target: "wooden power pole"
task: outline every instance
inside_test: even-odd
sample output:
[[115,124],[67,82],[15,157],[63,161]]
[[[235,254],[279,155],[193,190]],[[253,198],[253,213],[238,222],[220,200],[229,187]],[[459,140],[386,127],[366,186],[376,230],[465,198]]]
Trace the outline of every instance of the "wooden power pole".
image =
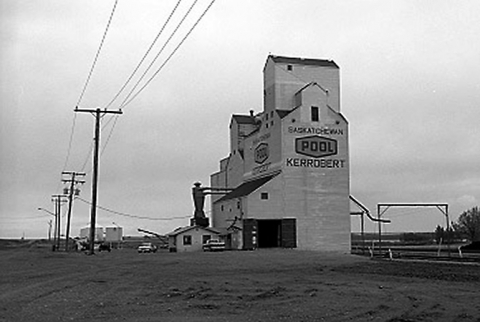
[[52,201],[55,202],[55,227],[54,244],[53,249],[55,250],[59,250],[60,246],[61,236],[61,203],[66,201],[62,198],[66,197],[63,195],[52,195]]
[[62,175],[69,175],[72,177],[69,179],[62,179],[62,182],[66,183],[70,183],[70,188],[66,188],[68,196],[69,201],[69,205],[67,218],[66,229],[66,236],[65,251],[68,252],[70,230],[71,215],[73,206],[73,198],[74,192],[79,190],[75,190],[75,186],[80,183],[82,184],[86,181],[82,180],[77,180],[76,177],[79,176],[85,176],[85,173],[84,173],[64,171],[63,170]]
[[78,112],[83,112],[90,113],[95,116],[94,146],[93,167],[92,190],[91,216],[90,221],[90,228],[89,253],[90,255],[94,255],[95,224],[96,220],[97,194],[98,177],[99,157],[100,130],[100,122],[101,118],[106,114],[122,114],[121,110],[116,111],[112,111],[102,110],[100,108],[92,109],[79,109],[77,108],[73,111]]

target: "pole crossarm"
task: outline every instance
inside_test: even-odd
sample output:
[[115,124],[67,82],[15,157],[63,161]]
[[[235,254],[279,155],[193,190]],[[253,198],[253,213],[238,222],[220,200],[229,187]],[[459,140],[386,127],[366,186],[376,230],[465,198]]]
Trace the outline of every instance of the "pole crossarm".
[[105,110],[107,109],[101,110],[100,108],[94,109],[82,109],[76,108],[75,107],[74,112],[78,112],[95,113],[99,112],[103,114],[123,114],[123,111],[121,110],[116,111],[114,110]]

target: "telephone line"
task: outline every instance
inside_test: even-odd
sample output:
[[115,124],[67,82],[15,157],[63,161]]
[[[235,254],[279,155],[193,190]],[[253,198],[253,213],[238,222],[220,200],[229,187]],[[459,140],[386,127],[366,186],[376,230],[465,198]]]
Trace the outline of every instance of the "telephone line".
[[113,98],[107,105],[106,108],[109,108],[118,97],[132,79],[135,74],[143,63],[150,52],[163,32],[169,22],[173,16],[176,11],[182,0],[179,0],[160,30],[157,34],[150,46],[132,73],[124,84],[118,92]]
[[129,98],[130,98],[132,94],[137,88],[140,83],[144,78],[148,72],[149,72],[153,65],[157,60],[160,55],[164,50],[183,23],[190,13],[198,1],[199,0],[195,0],[189,8],[170,36],[166,41],[160,50],[146,69],[139,79],[135,84],[123,101],[120,108],[122,108],[126,106],[125,102],[127,102]]
[[[212,0],[208,6],[202,14],[174,50],[154,74],[140,90],[127,102],[138,85],[145,76],[152,66],[174,35],[197,2],[197,0],[195,0],[181,21],[166,42],[154,59],[150,64],[137,82],[121,104],[120,109],[124,108],[134,100],[163,68],[173,56],[180,47],[188,37],[202,19],[210,9],[216,0]],[[109,134],[106,142],[103,147],[102,152],[104,151],[112,135],[117,122],[116,118],[114,124]],[[116,116],[112,116],[110,120]]]
[[216,0],[212,0],[210,4],[209,5],[196,22],[170,55],[165,61],[157,70],[153,75],[141,89],[127,102],[123,104],[122,104],[121,108],[125,107],[133,101],[149,84],[157,75],[163,68],[173,56],[181,46],[191,33],[196,27],[201,20],[209,10],[212,6]]
[[115,0],[115,2],[111,13],[105,30],[99,47],[96,54],[92,65],[86,81],[78,101],[76,105],[77,107],[78,108],[83,97],[85,93],[90,80],[97,62],[99,55],[104,43],[108,31],[115,12],[116,7],[119,0]]
[[[85,94],[87,87],[89,83],[98,59],[100,53],[104,43],[112,20],[119,0],[115,0],[115,2],[112,10],[107,24],[100,44],[89,72],[87,78],[76,105],[78,108]],[[67,151],[67,153],[63,168],[62,167],[62,172],[66,170],[71,153],[72,146],[75,129],[76,123],[76,118],[78,114],[74,113],[72,124]],[[60,183],[57,187],[57,191],[60,187]]]
[[[154,218],[129,214],[116,211],[97,205],[96,207],[107,212],[122,216],[133,218],[149,220],[156,220],[163,221],[181,219],[190,218],[191,216],[172,217],[166,218]],[[82,201],[90,205],[92,203],[80,197],[75,197]]]

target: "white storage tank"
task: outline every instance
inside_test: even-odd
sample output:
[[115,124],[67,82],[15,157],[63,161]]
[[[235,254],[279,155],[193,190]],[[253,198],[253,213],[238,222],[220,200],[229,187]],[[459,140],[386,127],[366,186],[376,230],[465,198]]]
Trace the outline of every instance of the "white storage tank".
[[105,232],[105,241],[108,242],[119,242],[123,240],[123,228],[121,227],[106,227]]
[[[104,231],[103,227],[98,227],[98,225],[95,229],[95,241],[104,241]],[[83,238],[90,238],[90,228],[89,226],[87,227],[81,228],[80,233],[80,237]]]

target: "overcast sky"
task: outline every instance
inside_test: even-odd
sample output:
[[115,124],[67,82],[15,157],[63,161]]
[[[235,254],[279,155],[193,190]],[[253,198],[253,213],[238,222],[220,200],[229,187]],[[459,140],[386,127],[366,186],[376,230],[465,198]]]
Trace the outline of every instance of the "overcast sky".
[[[262,110],[263,92],[262,69],[269,54],[334,60],[341,68],[341,110],[350,123],[351,193],[375,213],[377,203],[398,202],[448,202],[451,219],[455,220],[461,212],[480,203],[480,1],[413,1],[217,0],[197,27],[156,77],[124,110],[114,126],[110,115],[103,118],[102,146],[112,132],[101,158],[98,205],[125,214],[155,219],[134,218],[98,210],[97,223],[102,226],[121,225],[127,235],[136,235],[138,227],[165,234],[189,220],[167,218],[192,216],[191,186],[197,180],[208,186],[210,174],[218,170],[218,161],[229,154],[228,126],[231,114]],[[51,216],[36,209],[40,207],[53,211],[51,196],[62,192],[61,171],[83,171],[87,173],[80,197],[91,201],[92,159],[90,153],[95,119],[88,113],[74,113],[115,1],[73,0],[0,0],[0,179],[0,238],[46,237]],[[119,1],[95,69],[79,107],[89,109],[107,106],[133,71],[176,4],[177,0]],[[387,212],[394,221],[386,230],[433,230],[437,224],[445,224],[441,212],[404,211],[399,213]],[[191,15],[154,66],[154,71],[161,65],[211,1],[199,0]],[[77,236],[80,228],[88,225],[91,206],[80,200],[75,200],[71,235]],[[194,0],[184,0],[152,52],[153,58]],[[118,110],[124,94],[109,108]],[[357,230],[358,218],[353,218],[352,227]],[[74,135],[69,149],[72,127]]]

